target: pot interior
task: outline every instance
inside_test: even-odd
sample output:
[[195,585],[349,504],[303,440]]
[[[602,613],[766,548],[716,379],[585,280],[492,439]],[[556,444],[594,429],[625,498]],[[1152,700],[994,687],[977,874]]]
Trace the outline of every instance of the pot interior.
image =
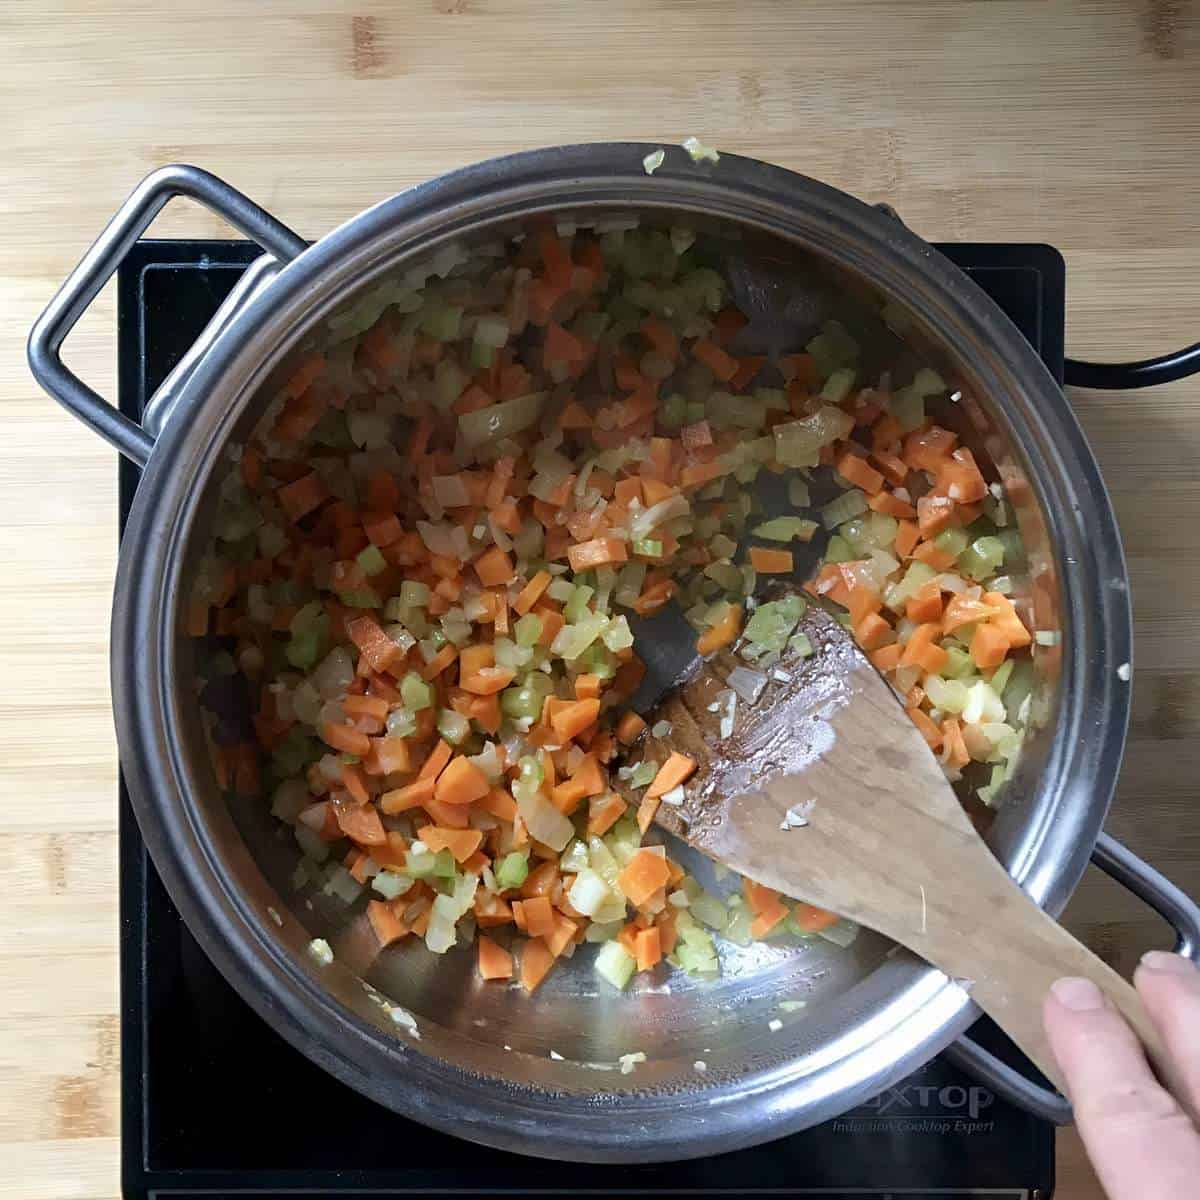
[[[189,584],[220,515],[222,478],[238,470],[231,454],[204,481],[178,595],[174,649],[180,726],[195,813],[229,890],[261,945],[300,986],[320,996],[329,1021],[347,1022],[379,1048],[381,1071],[392,1083],[373,1092],[396,1108],[423,1115],[405,1093],[418,1072],[519,1101],[535,1131],[539,1115],[569,1113],[578,1105],[606,1110],[616,1132],[631,1120],[644,1125],[660,1107],[694,1096],[715,1107],[741,1103],[758,1090],[815,1076],[896,1031],[923,1005],[940,1004],[943,1021],[963,1007],[936,974],[877,935],[862,930],[845,946],[817,937],[756,942],[744,947],[720,940],[721,978],[707,982],[662,967],[654,976],[637,975],[623,995],[596,978],[591,945],[554,969],[535,994],[478,978],[473,948],[435,955],[412,936],[381,953],[364,913],[365,896],[351,904],[310,884],[298,891],[292,882],[301,855],[291,831],[271,816],[269,799],[222,793],[211,762],[209,737],[242,738],[251,727],[252,688],[213,677],[212,656],[231,649],[228,639],[191,640],[184,632]],[[1012,437],[1012,417],[985,395],[969,364],[948,350],[923,313],[822,251],[747,223],[711,218],[683,207],[559,207],[553,213],[561,228],[587,224],[611,232],[638,220],[640,228],[695,229],[706,254],[750,278],[764,317],[764,337],[777,351],[796,352],[831,318],[840,321],[860,339],[864,380],[891,366],[899,381],[919,363],[936,367],[959,398],[935,411],[975,452],[989,479],[1002,480],[1025,546],[1024,560],[1009,565],[1018,607],[1031,627],[1066,637],[1056,569],[1037,492],[1026,477],[1026,459]],[[279,386],[303,356],[344,336],[348,317],[422,271],[455,261],[454,247],[472,255],[529,232],[545,219],[480,221],[472,232],[376,258],[341,296],[315,308],[276,352],[276,365],[237,418],[239,438],[279,408]],[[1030,729],[1020,763],[996,813],[973,801],[969,808],[1002,856],[1026,848],[1032,823],[1045,818],[1041,781],[1057,723],[1061,644],[1034,647],[1039,682],[1030,705]],[[718,894],[736,885],[684,846],[669,851]],[[322,969],[306,953],[312,938],[325,938],[334,952],[333,964]],[[792,1129],[804,1123],[797,1101],[780,1101]],[[646,1055],[628,1074],[620,1069],[621,1055]],[[981,783],[989,770],[980,764],[967,781]],[[467,1135],[496,1141],[493,1133],[466,1130]],[[538,1148],[532,1131],[522,1148]]]

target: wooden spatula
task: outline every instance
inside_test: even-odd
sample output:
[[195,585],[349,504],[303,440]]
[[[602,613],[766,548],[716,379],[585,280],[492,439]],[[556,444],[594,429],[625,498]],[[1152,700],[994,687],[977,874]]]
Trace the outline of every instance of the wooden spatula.
[[890,688],[838,623],[820,608],[809,607],[799,626],[814,647],[811,657],[788,654],[772,671],[756,703],[738,702],[731,735],[720,737],[720,696],[740,658],[725,653],[698,665],[660,704],[650,722],[669,721],[670,732],[647,743],[644,756],[662,763],[672,749],[689,754],[700,764],[676,803],[662,803],[655,820],[670,832],[734,870],[791,898],[808,901],[875,929],[912,950],[958,982],[1061,1090],[1064,1082],[1042,1031],[1040,1009],[1051,982],[1068,974],[1092,979],[1128,1019],[1165,1084],[1183,1101],[1160,1041],[1134,989],[1037,906],[1013,881],[979,836],[931,752]]

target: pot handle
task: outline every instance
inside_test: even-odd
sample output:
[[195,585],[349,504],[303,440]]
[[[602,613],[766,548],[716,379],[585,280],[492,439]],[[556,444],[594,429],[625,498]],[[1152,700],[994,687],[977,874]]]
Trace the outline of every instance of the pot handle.
[[[1092,854],[1093,863],[1153,909],[1171,925],[1176,935],[1175,952],[1200,962],[1200,906],[1154,868],[1110,835],[1101,833]],[[968,1037],[962,1037],[945,1050],[947,1057],[1008,1101],[1056,1125],[1070,1124],[1074,1120],[1071,1105],[1064,1097],[1012,1067]]]
[[208,172],[191,165],[173,164],[152,172],[137,187],[106,226],[34,325],[28,344],[28,362],[37,381],[52,397],[141,467],[146,463],[154,444],[153,437],[111,405],[63,364],[60,351],[63,341],[135,243],[170,199],[183,195],[200,202],[285,264],[306,250],[305,241],[233,187]]

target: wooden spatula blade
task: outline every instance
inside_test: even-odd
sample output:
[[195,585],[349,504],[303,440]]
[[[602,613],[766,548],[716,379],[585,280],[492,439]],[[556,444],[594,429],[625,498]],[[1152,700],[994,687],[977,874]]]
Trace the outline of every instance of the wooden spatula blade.
[[645,756],[661,763],[673,749],[693,756],[699,766],[680,797],[660,806],[656,819],[665,829],[734,870],[787,896],[826,908],[885,934],[921,955],[962,985],[1056,1084],[1062,1078],[1041,1030],[1041,1005],[1051,982],[1064,975],[1083,975],[1095,981],[1133,1025],[1161,1077],[1183,1105],[1188,1101],[1135,990],[1047,915],[1017,886],[977,833],[936,759],[893,692],[834,618],[819,608],[809,607],[800,624],[814,651],[805,658],[791,650],[771,669],[755,702],[738,699],[732,729],[721,731],[733,671],[747,664],[724,652],[703,663],[662,704],[652,719],[669,722],[670,732],[645,744]]

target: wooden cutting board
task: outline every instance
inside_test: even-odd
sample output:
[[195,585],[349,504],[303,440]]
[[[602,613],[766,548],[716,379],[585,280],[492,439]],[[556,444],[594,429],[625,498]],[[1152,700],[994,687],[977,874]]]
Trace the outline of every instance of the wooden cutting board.
[[[117,1194],[116,764],[108,702],[107,626],[116,548],[115,457],[38,393],[23,364],[22,342],[37,313],[139,176],[163,162],[189,159],[226,176],[302,233],[315,237],[384,195],[469,161],[530,146],[611,138],[678,140],[687,135],[812,174],[872,201],[886,200],[930,240],[1028,240],[1055,243],[1068,257],[1071,307],[1068,346],[1077,356],[1137,357],[1194,341],[1200,324],[1200,213],[1194,204],[1200,159],[1200,16],[1188,5],[1165,3],[813,3],[626,0],[559,6],[531,0],[257,0],[181,0],[169,7],[104,0],[11,0],[0,12],[0,122],[6,150],[0,173],[0,320],[6,363],[0,377],[0,618],[7,635],[0,645],[0,1014],[0,1199],[114,1198]],[[1200,583],[1200,382],[1184,382],[1136,397],[1077,393],[1072,398],[1112,489],[1130,554],[1138,637],[1132,740],[1110,829],[1191,891],[1200,891],[1194,780],[1200,773],[1200,639],[1192,600]],[[1068,912],[1068,924],[1126,975],[1143,947],[1170,944],[1160,921],[1093,871]],[[106,395],[114,394],[114,292],[108,291],[68,344],[68,362]],[[1100,1194],[1071,1133],[1061,1135],[1059,1198],[1097,1200]],[[216,219],[183,202],[154,228],[163,236],[225,236]]]

